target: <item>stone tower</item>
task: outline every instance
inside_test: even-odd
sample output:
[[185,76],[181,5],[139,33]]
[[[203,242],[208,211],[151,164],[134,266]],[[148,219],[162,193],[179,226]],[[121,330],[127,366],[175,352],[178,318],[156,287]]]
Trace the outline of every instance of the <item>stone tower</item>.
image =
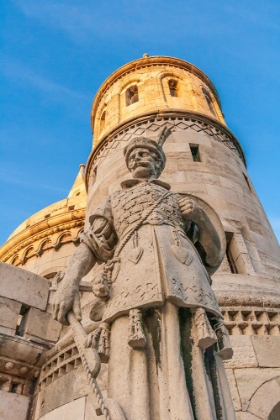
[[[210,205],[220,217],[226,236],[226,256],[219,269],[213,276],[213,286],[229,332],[234,352],[234,357],[225,364],[238,420],[275,420],[280,418],[280,358],[279,354],[280,338],[280,257],[279,246],[246,170],[246,161],[241,145],[234,135],[227,127],[222,113],[220,100],[214,85],[202,71],[185,61],[169,57],[145,57],[128,63],[113,73],[101,86],[93,103],[91,118],[94,137],[93,148],[87,163],[85,180],[88,196],[85,224],[89,225],[88,218],[104,197],[120,189],[120,184],[130,178],[123,157],[123,151],[129,140],[136,136],[143,136],[156,140],[163,127],[169,128],[171,133],[164,146],[166,157],[166,167],[160,179],[170,184],[172,191],[197,197]],[[49,319],[51,295],[50,300],[34,307],[35,318],[39,325],[44,314],[44,329],[36,343],[37,353],[41,355],[39,364],[35,357],[27,362],[29,381],[34,385],[35,378],[41,372],[34,391],[32,387],[23,395],[34,396],[32,410],[21,419],[52,420],[81,417],[87,420],[98,418],[95,413],[90,390],[85,383],[85,378],[78,352],[67,326],[61,329]],[[2,261],[18,265],[42,276],[49,278],[66,266],[53,259],[54,251],[46,252],[47,264],[44,271],[35,260],[41,258],[39,252],[31,256],[30,248],[46,250],[47,244],[37,234],[35,244],[34,229],[27,232],[28,225],[20,229],[10,240],[21,234],[25,245],[8,247],[9,241],[3,246]],[[10,349],[18,343],[33,337],[30,314],[19,327]],[[95,323],[87,320],[91,307],[92,295],[86,291],[82,295],[82,303],[84,326],[88,332],[96,328]],[[0,369],[5,380],[15,368],[15,362],[11,369],[7,350]],[[99,386],[106,390],[106,366],[102,366]],[[3,294],[11,302],[20,301],[18,294]],[[12,336],[13,332],[3,325],[3,333]],[[91,280],[91,271],[84,279],[84,283]],[[41,221],[41,237],[48,226],[43,226]],[[49,336],[50,327],[45,326],[48,322],[55,334]],[[20,251],[25,258],[15,259]],[[75,224],[75,235],[81,225]],[[12,391],[6,386],[2,392]],[[68,206],[69,215],[74,210]],[[21,360],[18,369],[23,368]]]
[[132,136],[143,135],[150,138],[156,138],[163,127],[169,127],[172,132],[164,146],[167,159],[166,167],[160,179],[169,183],[173,191],[191,194],[201,198],[213,207],[221,218],[227,239],[226,256],[219,270],[213,277],[213,286],[224,316],[234,350],[233,359],[225,363],[239,420],[261,418],[270,420],[280,418],[280,392],[278,375],[280,366],[280,309],[280,257],[279,246],[247,172],[245,156],[239,141],[227,127],[222,112],[219,96],[213,84],[203,72],[187,62],[171,57],[145,57],[127,64],[116,71],[104,82],[97,94],[92,107],[92,127],[94,135],[93,149],[87,164],[86,184],[88,191],[88,215],[102,198],[118,189],[121,182],[129,177],[122,158],[123,149]]

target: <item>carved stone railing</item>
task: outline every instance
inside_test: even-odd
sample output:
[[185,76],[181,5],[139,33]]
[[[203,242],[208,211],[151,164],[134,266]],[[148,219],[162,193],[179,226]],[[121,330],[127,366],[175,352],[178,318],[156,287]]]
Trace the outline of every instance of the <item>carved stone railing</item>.
[[41,390],[53,382],[58,378],[77,368],[81,366],[82,362],[76,345],[72,343],[49,359],[42,367],[39,381],[39,385],[37,391]]

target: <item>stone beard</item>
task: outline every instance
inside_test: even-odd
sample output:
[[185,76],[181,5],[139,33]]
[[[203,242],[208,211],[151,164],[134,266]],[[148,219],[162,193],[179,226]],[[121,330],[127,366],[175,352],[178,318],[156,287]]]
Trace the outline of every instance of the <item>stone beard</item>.
[[[194,200],[169,191],[171,187],[157,179],[165,163],[165,156],[161,147],[157,142],[144,138],[134,138],[124,151],[127,165],[134,179],[123,183],[122,189],[107,197],[90,217],[90,228],[82,234],[79,257],[73,256],[71,264],[73,271],[83,264],[88,268],[75,270],[84,276],[96,262],[102,265],[93,282],[93,291],[98,300],[103,305],[102,322],[92,341],[102,357],[109,356],[108,375],[108,396],[117,402],[126,420],[198,420],[235,419],[222,359],[231,357],[231,350],[219,307],[212,289],[209,274],[217,269],[222,259],[219,236],[208,216]],[[74,307],[75,282],[67,272],[57,292],[55,317],[62,322],[68,310]],[[72,301],[61,310],[60,301],[68,283],[73,286]],[[105,349],[99,339],[110,329],[110,342]]]

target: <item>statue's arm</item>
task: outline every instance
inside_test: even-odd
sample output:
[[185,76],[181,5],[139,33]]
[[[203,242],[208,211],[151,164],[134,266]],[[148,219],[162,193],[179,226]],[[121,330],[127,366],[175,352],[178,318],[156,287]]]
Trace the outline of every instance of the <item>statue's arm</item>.
[[53,317],[64,325],[68,325],[66,317],[67,313],[72,309],[79,321],[81,318],[81,312],[79,292],[79,284],[82,278],[92,269],[96,262],[100,263],[105,262],[113,256],[114,248],[116,241],[116,235],[113,228],[110,206],[110,197],[106,197],[94,214],[90,218],[90,226],[87,232],[80,233],[80,239],[81,243],[75,251],[71,259],[67,270],[63,279],[59,284],[53,299]]
[[54,296],[53,305],[53,318],[65,325],[68,325],[66,315],[72,308],[78,320],[82,320],[79,293],[79,284],[81,279],[89,272],[96,262],[95,256],[86,244],[82,242],[75,251],[71,259],[67,270],[63,279],[59,284]]
[[206,264],[214,268],[220,261],[221,245],[220,239],[217,232],[208,216],[200,206],[193,200],[187,197],[185,197],[178,200],[182,213],[183,217],[187,220],[194,222],[198,228],[199,232],[199,241],[200,247],[202,247],[201,251],[205,254],[203,258]]

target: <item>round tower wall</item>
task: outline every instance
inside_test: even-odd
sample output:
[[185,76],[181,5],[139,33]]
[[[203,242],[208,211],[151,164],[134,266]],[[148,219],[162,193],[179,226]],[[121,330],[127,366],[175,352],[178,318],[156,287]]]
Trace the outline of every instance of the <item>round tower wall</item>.
[[[123,150],[130,139],[137,135],[142,135],[153,139],[157,139],[163,127],[169,127],[172,133],[163,147],[166,154],[166,166],[160,179],[170,184],[172,191],[184,194],[191,194],[201,198],[214,208],[222,220],[227,236],[229,247],[228,251],[232,253],[232,263],[239,274],[252,275],[257,273],[270,277],[278,278],[280,266],[279,248],[276,239],[248,175],[242,156],[235,140],[226,129],[218,128],[209,120],[188,115],[166,115],[153,118],[143,119],[130,125],[102,142],[100,150],[93,153],[88,165],[88,203],[87,214],[90,215],[104,197],[120,189],[121,181],[131,178],[124,159]],[[220,270],[227,270],[224,263]]]
[[199,112],[225,124],[217,92],[213,84],[199,69],[184,61],[169,57],[152,57],[145,59],[137,60],[122,67],[112,74],[104,83],[99,90],[94,101],[92,111],[92,125],[94,136],[94,147],[113,129],[128,120],[150,112],[174,109]]

